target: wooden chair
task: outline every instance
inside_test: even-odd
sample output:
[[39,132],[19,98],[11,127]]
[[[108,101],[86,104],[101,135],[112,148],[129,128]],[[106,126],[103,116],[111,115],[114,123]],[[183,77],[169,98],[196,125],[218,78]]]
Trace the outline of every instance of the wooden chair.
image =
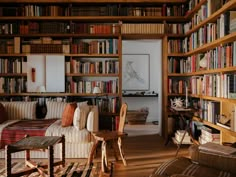
[[113,148],[116,160],[118,160],[118,156],[116,150],[116,142],[117,142],[119,149],[120,154],[124,165],[126,166],[127,165],[122,148],[122,137],[127,136],[127,133],[124,132],[125,118],[126,118],[127,110],[127,104],[125,103],[123,103],[120,110],[120,117],[118,130],[114,131],[101,131],[93,133],[93,134],[95,141],[95,142],[92,148],[88,161],[89,164],[91,164],[93,160],[94,153],[96,150],[99,143],[99,142],[103,142],[102,143],[101,151],[102,149],[101,162],[102,172],[108,172],[109,170],[108,166],[108,162],[106,146],[108,141],[111,141],[112,143]]

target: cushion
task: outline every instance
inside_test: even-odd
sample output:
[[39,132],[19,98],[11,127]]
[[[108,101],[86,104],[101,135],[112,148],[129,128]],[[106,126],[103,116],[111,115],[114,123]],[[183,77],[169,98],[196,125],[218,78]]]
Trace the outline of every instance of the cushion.
[[36,108],[37,102],[35,101],[30,102],[20,101],[15,101],[11,102],[1,102],[4,106],[7,113],[7,116],[9,120],[13,120],[28,119],[36,119]]
[[85,126],[87,126],[87,130],[91,132],[97,132],[98,130],[99,125],[98,124],[98,120],[99,120],[98,116],[99,112],[98,114],[98,108],[97,106],[93,106],[88,115],[87,121],[87,125]]
[[61,119],[65,108],[68,103],[64,102],[48,101],[46,101],[47,111],[47,113],[45,119],[50,119],[59,118]]
[[[61,120],[58,120],[50,126],[47,130],[45,134],[47,136],[61,136],[62,134],[65,135],[65,141],[66,143],[70,143],[75,144],[76,142],[79,147],[78,143],[79,144],[87,143],[91,142],[91,134],[87,129],[79,130],[75,127],[74,126],[64,127],[61,126]],[[79,150],[77,146],[77,149],[70,149],[73,151],[80,151],[81,149]],[[68,148],[68,144],[66,144],[66,148]]]
[[0,104],[0,124],[7,120],[8,119],[7,114],[7,113],[3,104],[1,102]]
[[189,176],[200,177],[216,177],[220,175],[218,174],[225,174],[222,176],[231,176],[229,172],[218,170],[214,168],[211,168],[192,163],[190,159],[185,157],[177,157],[179,158],[174,158],[167,161],[163,163],[157,168],[153,171],[153,173],[148,177],[153,177],[160,176],[162,175],[167,177],[171,176],[178,174]]
[[77,102],[77,106],[84,106],[88,105],[88,101],[84,101],[80,102]]
[[85,128],[86,126],[87,117],[90,110],[89,106],[87,105],[82,105],[84,106],[80,106],[76,108],[73,119],[73,124],[77,129],[81,130]]
[[64,110],[62,117],[62,121],[61,123],[63,124],[60,124],[64,127],[71,126],[73,122],[74,113],[76,108],[77,108],[77,103],[70,103],[68,104],[67,104]]

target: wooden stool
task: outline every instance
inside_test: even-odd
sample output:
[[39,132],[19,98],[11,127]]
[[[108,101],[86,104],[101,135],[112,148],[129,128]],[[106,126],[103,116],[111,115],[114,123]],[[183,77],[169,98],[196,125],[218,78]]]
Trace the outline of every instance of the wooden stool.
[[[5,161],[7,172],[7,176],[10,177],[16,177],[32,173],[32,172],[39,171],[40,174],[44,174],[46,173],[44,168],[48,168],[48,175],[49,177],[53,177],[53,167],[59,165],[65,165],[65,138],[63,134],[60,138],[60,136],[33,136],[31,137],[27,136],[19,141],[10,145],[5,146],[5,150],[6,156]],[[30,167],[30,169],[24,170],[19,171],[14,173],[11,173],[11,154],[16,152],[20,152],[21,151],[26,151],[25,164]],[[40,166],[36,163],[30,160],[30,150],[48,150],[48,164],[40,165]],[[54,145],[58,143],[62,143],[62,157],[60,161],[56,162],[54,162]]]

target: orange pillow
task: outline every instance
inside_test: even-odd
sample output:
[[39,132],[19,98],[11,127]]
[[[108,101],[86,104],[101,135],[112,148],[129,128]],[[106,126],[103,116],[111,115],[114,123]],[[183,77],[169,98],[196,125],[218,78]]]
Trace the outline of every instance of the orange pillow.
[[62,116],[62,120],[61,124],[63,128],[64,127],[71,126],[73,122],[73,118],[75,110],[77,106],[77,104],[75,103],[69,103],[71,104],[67,104],[63,112]]
[[0,124],[7,120],[8,120],[8,118],[7,113],[3,104],[1,102],[0,104]]

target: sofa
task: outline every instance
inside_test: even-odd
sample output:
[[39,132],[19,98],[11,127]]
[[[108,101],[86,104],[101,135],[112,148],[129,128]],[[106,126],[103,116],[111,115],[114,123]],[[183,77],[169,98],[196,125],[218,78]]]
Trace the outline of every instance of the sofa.
[[[0,102],[0,140],[1,145],[0,158],[5,158],[5,152],[4,148],[7,143],[9,144],[17,140],[21,139],[24,134],[28,134],[31,136],[58,136],[65,135],[66,158],[87,158],[93,145],[93,141],[92,132],[98,131],[98,118],[99,120],[98,110],[97,106],[91,106],[86,103],[88,102],[80,102],[78,103],[74,102],[70,103],[53,101],[46,101],[46,110],[47,108],[46,116],[42,119],[37,119],[36,116],[37,101],[15,101],[13,102]],[[47,158],[47,153],[40,151],[31,151],[31,158]],[[54,158],[60,158],[61,153],[61,145],[59,144],[54,147]],[[12,158],[24,158],[25,152],[18,152],[13,154],[12,153]]]
[[149,177],[236,177],[236,148],[221,145],[212,143],[208,143],[200,145],[192,145],[189,149],[190,153],[190,157],[179,157],[173,158],[165,162],[155,169]]

